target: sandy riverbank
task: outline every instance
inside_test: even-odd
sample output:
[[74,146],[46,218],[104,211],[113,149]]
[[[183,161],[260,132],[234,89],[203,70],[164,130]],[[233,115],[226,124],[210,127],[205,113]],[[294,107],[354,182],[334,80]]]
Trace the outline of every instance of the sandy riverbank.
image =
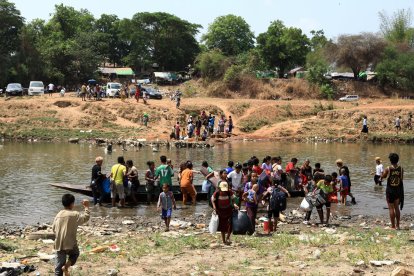
[[[150,218],[137,216],[131,217],[93,217],[89,223],[80,228],[78,237],[81,254],[78,264],[73,268],[73,275],[105,275],[110,268],[119,271],[118,275],[279,275],[331,275],[334,270],[336,275],[390,275],[398,266],[414,271],[414,262],[412,252],[412,233],[409,229],[409,222],[413,219],[412,215],[403,215],[402,231],[389,230],[388,218],[365,216],[333,216],[330,227],[322,228],[317,225],[302,225],[302,213],[295,210],[289,210],[284,222],[280,223],[278,231],[270,236],[264,234],[262,225],[257,226],[257,236],[232,236],[233,244],[229,246],[221,245],[218,234],[214,236],[208,233],[206,226],[209,220],[210,213],[196,213],[185,218],[174,217],[170,233],[164,232],[161,220],[157,217]],[[45,259],[53,257],[53,245],[41,239],[29,240],[37,230],[50,231],[50,224],[23,227],[0,225],[0,261],[9,261],[16,258],[28,264],[33,264],[42,275],[52,275],[53,267],[52,262],[39,260],[38,253]],[[391,261],[381,265],[370,263],[374,261]],[[109,249],[113,245],[117,245],[119,251]],[[312,221],[316,222],[315,213]],[[265,214],[261,212],[259,217]]]
[[[412,143],[414,130],[405,130],[405,123],[409,113],[414,109],[414,101],[398,99],[361,99],[357,102],[347,103],[306,99],[289,101],[275,100],[200,98],[183,98],[181,109],[175,109],[175,103],[168,99],[158,100],[150,100],[148,106],[128,98],[124,103],[119,99],[105,99],[101,101],[92,101],[83,102],[72,93],[68,93],[64,98],[58,96],[24,97],[0,98],[0,135],[7,139],[14,139],[24,141],[66,141],[70,138],[91,139],[99,138],[106,139],[129,139],[168,140],[172,127],[177,120],[185,123],[186,116],[199,114],[203,109],[216,115],[222,113],[233,117],[235,128],[233,137],[226,140],[239,139],[268,139],[298,141],[316,140],[320,141],[359,142],[363,115],[368,116],[369,135],[361,139],[377,142],[389,142]],[[395,134],[394,121],[397,116],[402,116],[403,131],[399,135]],[[141,119],[144,112],[149,114],[150,120],[148,128],[141,124]]]

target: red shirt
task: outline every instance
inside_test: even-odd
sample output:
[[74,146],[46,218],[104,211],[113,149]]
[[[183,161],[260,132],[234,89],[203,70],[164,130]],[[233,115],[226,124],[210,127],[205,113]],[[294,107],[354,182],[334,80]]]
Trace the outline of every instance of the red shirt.
[[294,164],[292,163],[294,162],[288,162],[287,166],[286,167],[286,173],[291,173],[292,170],[292,173],[296,172],[296,169]]
[[253,166],[252,170],[257,173],[258,176],[260,176],[263,171],[263,169],[259,166]]

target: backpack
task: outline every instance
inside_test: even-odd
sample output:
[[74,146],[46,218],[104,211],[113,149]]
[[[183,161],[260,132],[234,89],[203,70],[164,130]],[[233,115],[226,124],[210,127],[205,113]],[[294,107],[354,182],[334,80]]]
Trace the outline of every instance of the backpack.
[[269,206],[270,210],[277,210],[282,211],[286,210],[286,197],[285,193],[281,191],[277,188],[274,188],[271,195],[269,203]]
[[[213,208],[213,205],[211,201],[211,197],[213,197],[214,196],[214,201],[215,205],[216,203],[216,207],[217,209],[218,202],[219,192],[217,192],[215,196],[214,195],[214,193],[214,191],[212,195],[208,201],[210,207]],[[232,205],[232,200],[229,192],[228,195],[230,201],[230,205]],[[213,187],[212,185],[210,188],[210,190],[212,186]]]

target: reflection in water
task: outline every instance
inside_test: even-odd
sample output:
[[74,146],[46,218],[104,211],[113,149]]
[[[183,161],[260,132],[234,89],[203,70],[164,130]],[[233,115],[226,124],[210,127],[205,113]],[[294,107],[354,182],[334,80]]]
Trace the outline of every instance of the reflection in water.
[[[143,176],[146,169],[146,161],[153,160],[159,164],[159,155],[166,155],[171,158],[176,170],[180,162],[188,159],[193,161],[195,168],[199,168],[203,160],[207,160],[212,167],[216,170],[226,167],[228,160],[243,162],[253,155],[262,158],[267,155],[281,155],[284,165],[293,157],[298,157],[300,166],[306,157],[311,160],[311,165],[319,161],[326,173],[337,171],[334,161],[339,157],[350,167],[354,194],[358,202],[357,206],[333,206],[333,211],[337,210],[341,215],[358,214],[381,214],[386,215],[384,194],[385,188],[374,188],[372,173],[375,167],[374,157],[380,156],[386,166],[388,161],[387,157],[390,152],[397,152],[400,156],[401,163],[405,170],[405,186],[406,202],[403,212],[409,213],[413,212],[414,203],[410,200],[414,194],[414,189],[411,184],[414,177],[412,159],[414,152],[414,147],[407,145],[378,145],[366,143],[358,144],[334,144],[316,143],[302,144],[298,143],[248,142],[238,142],[238,143],[219,145],[212,149],[193,149],[161,148],[160,152],[154,153],[150,147],[139,149],[130,148],[124,153],[120,147],[114,147],[113,153],[109,155],[104,153],[104,148],[85,144],[76,145],[63,143],[59,144],[42,143],[31,144],[6,143],[0,149],[0,223],[34,223],[40,221],[50,221],[61,207],[60,199],[64,191],[60,189],[50,187],[48,183],[59,182],[87,185],[90,179],[90,172],[96,156],[100,155],[104,157],[103,171],[107,172],[116,161],[117,155],[124,155],[126,159],[132,159],[140,171],[141,184],[144,184]],[[141,206],[137,208],[124,210],[100,208],[95,208],[96,215],[131,215],[140,214],[157,215],[154,208]],[[207,208],[205,203],[200,203],[195,210],[191,208],[178,210],[176,214],[188,214],[185,212],[202,212]],[[291,199],[289,204],[299,206],[300,199]],[[195,182],[200,184],[203,180],[197,174]],[[78,203],[84,197],[79,195],[77,199]]]

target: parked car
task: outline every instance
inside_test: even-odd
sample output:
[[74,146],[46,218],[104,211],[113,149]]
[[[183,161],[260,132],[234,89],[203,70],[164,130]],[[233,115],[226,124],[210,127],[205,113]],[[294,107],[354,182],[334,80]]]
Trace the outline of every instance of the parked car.
[[106,96],[109,97],[119,97],[120,92],[121,88],[121,84],[120,83],[110,82],[106,84]]
[[352,101],[356,101],[360,98],[359,97],[358,95],[347,95],[344,97],[342,97],[338,100],[341,101],[347,102]]
[[5,93],[6,96],[17,95],[23,96],[23,89],[20,83],[11,83],[7,85]]
[[42,81],[31,81],[29,85],[28,94],[29,96],[38,95],[43,95],[44,93],[44,85]]
[[162,94],[157,90],[151,87],[141,87],[141,91],[140,96],[141,98],[143,95],[143,91],[146,91],[146,94],[149,99],[157,99],[161,100],[162,98]]

